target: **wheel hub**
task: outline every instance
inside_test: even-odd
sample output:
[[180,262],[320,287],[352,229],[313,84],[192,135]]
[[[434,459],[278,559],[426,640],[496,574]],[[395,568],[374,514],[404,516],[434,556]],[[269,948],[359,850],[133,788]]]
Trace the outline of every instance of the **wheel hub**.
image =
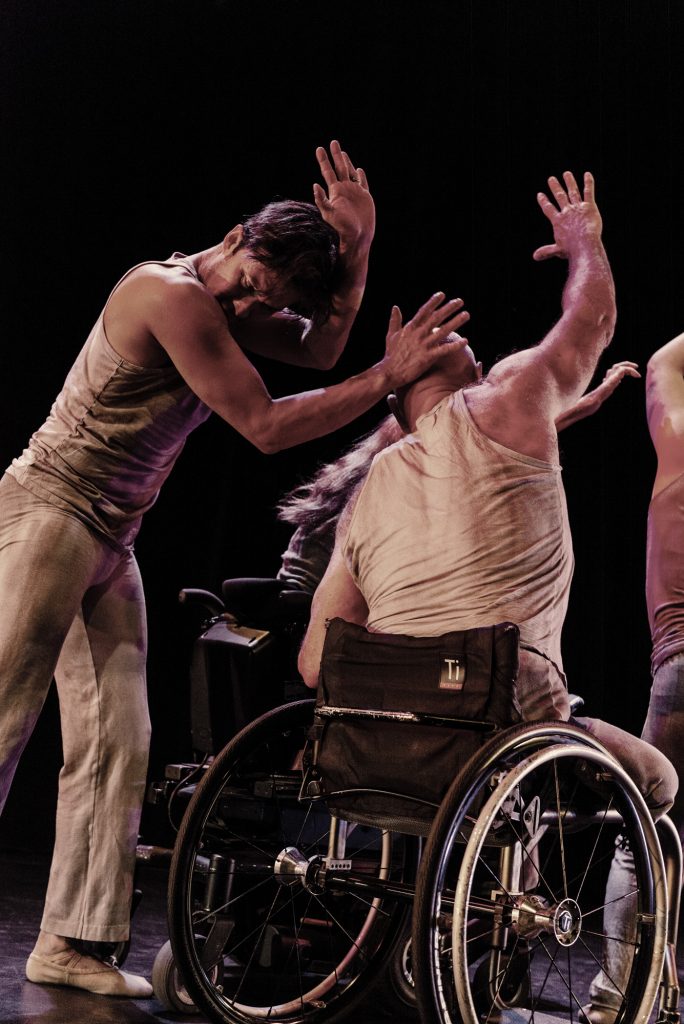
[[567,897],[557,905],[553,920],[553,932],[559,944],[566,946],[573,945],[579,937],[581,929],[582,919],[580,908],[576,901]]
[[286,847],[278,855],[274,864],[274,874],[277,881],[284,886],[293,886],[299,883],[310,892],[317,894],[323,893],[324,889],[319,877],[323,863],[323,859],[317,856],[307,858],[295,847]]
[[530,940],[544,933],[553,934],[560,945],[568,946],[573,945],[580,936],[582,916],[579,906],[575,900],[566,897],[556,905],[550,905],[541,897],[535,894],[526,894],[517,898],[511,911],[511,923],[521,937]]

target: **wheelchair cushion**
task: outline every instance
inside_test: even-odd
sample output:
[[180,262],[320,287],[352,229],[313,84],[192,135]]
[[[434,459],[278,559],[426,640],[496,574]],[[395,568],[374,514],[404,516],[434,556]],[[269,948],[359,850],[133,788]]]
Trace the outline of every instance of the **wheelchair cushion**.
[[[375,633],[334,618],[328,626],[323,652],[313,737],[319,741],[314,775],[330,809],[348,819],[409,832],[426,833],[437,808],[453,779],[491,730],[517,723],[522,718],[516,695],[519,629],[512,623],[449,633],[434,638]],[[331,708],[371,711],[411,712],[426,719],[416,722],[339,714],[329,718]]]

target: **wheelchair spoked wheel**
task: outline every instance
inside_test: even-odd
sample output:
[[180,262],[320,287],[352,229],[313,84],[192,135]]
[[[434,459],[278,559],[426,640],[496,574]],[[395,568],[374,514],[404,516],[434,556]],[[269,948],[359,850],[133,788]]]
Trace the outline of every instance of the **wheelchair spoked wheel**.
[[[414,974],[418,1004],[424,1019],[445,1024],[487,1022],[518,1024],[522,1020],[583,1022],[582,1007],[590,1002],[589,984],[601,967],[604,937],[612,936],[612,958],[606,966],[620,1003],[617,1021],[625,1024],[648,1019],[658,989],[666,943],[666,893],[662,856],[651,818],[639,791],[615,760],[587,732],[565,723],[519,726],[488,742],[458,777],[441,805],[426,847],[418,881],[414,920]],[[634,858],[634,877],[621,880],[611,873],[611,890],[606,897],[606,883],[616,846],[627,844]],[[616,921],[623,910],[626,923],[620,934]]]
[[415,844],[382,830],[339,823],[319,801],[299,800],[302,749],[313,718],[313,701],[301,701],[268,713],[238,734],[215,760],[192,797],[179,832],[170,873],[169,910],[171,940],[177,969],[194,1003],[214,1021],[244,1024],[253,1021],[306,1022],[331,1021],[353,1009],[365,996],[399,938],[408,913],[405,903],[326,887],[324,858],[333,850],[335,859],[372,879],[412,880],[415,872]]

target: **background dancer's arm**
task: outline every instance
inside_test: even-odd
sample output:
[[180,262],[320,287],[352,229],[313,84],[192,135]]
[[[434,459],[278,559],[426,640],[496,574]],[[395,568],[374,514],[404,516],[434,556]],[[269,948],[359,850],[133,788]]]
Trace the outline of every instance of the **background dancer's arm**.
[[637,378],[641,377],[636,363],[629,361],[622,361],[615,364],[607,371],[603,380],[597,387],[588,392],[579,399],[577,403],[557,416],[555,421],[557,433],[561,431],[575,423],[596,413],[606,400],[616,389],[621,381],[627,376]]
[[674,338],[651,356],[647,367],[646,390],[647,417],[650,434],[658,459],[658,464],[654,485],[654,494],[661,490],[684,472],[684,333]]

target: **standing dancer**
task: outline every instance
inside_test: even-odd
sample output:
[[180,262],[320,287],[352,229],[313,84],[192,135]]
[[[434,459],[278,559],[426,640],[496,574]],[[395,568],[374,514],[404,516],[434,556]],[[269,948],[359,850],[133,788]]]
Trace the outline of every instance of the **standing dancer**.
[[[145,263],[128,272],[114,289],[44,423],[0,482],[0,808],[4,802],[18,761],[36,721],[54,673],[59,696],[65,762],[60,775],[55,848],[40,935],[26,966],[30,981],[69,985],[105,995],[151,996],[150,984],[74,951],[72,939],[118,942],[127,938],[135,849],[145,782],[149,734],[145,679],[146,633],[143,593],[132,546],[144,512],[153,504],[188,435],[213,410],[262,450],[270,452],[323,435],[358,416],[391,390],[423,373],[441,352],[463,345],[445,339],[468,319],[459,299],[444,303],[442,292],[432,297],[404,328],[394,308],[384,357],[374,367],[334,387],[273,400],[242,347],[300,366],[332,366],[343,351],[364,291],[375,212],[364,172],[333,142],[330,161],[323,148],[316,151],[326,188],[314,186],[315,204],[275,202],[233,228],[220,243],[195,255]],[[292,307],[311,313],[310,319],[292,312]]]

